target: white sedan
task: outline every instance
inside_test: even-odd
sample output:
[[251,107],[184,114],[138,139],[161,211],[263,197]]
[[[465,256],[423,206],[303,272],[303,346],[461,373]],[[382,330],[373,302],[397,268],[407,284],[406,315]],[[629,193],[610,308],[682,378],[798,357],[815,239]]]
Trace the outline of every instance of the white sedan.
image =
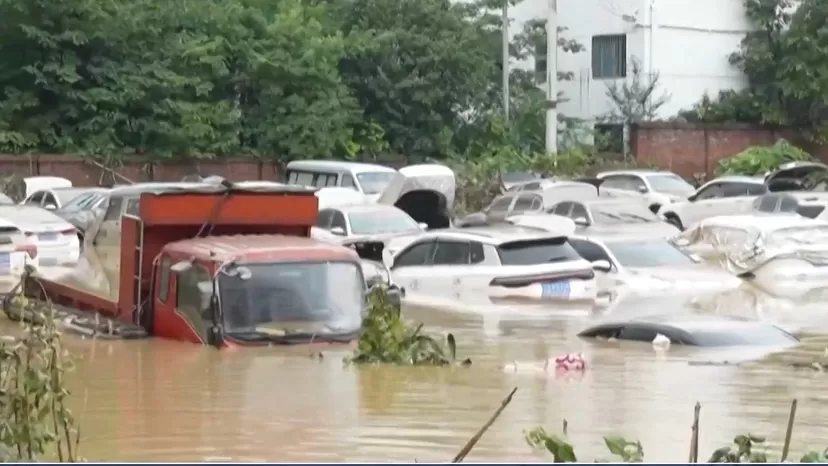
[[38,260],[37,248],[34,242],[23,233],[20,229],[9,222],[0,220],[0,292],[5,293],[10,291],[12,287],[16,284],[26,264],[30,264],[36,267],[39,265]]
[[659,293],[724,291],[737,287],[743,282],[731,274],[714,265],[702,262],[702,258],[683,252],[668,239],[656,233],[646,236],[639,234],[625,235],[622,228],[617,233],[604,235],[570,236],[569,242],[579,255],[592,263],[597,272],[597,284],[599,292],[610,292],[625,290],[634,293]]
[[80,255],[80,242],[76,228],[53,213],[35,206],[19,205],[0,205],[0,220],[14,226],[24,233],[36,247],[38,260],[40,266],[71,265],[76,264]]
[[440,305],[433,298],[466,301],[478,301],[480,297],[545,299],[557,301],[594,300],[596,295],[595,272],[592,265],[581,257],[568,243],[565,236],[511,226],[436,230],[424,234],[410,242],[391,258],[389,266],[393,280],[406,290],[406,299],[413,298],[423,304]]

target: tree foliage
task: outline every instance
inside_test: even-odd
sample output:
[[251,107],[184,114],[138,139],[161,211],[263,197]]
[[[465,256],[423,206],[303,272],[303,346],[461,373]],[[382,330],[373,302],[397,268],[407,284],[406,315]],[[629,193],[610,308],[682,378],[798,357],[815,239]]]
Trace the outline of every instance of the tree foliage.
[[808,138],[820,142],[828,141],[828,65],[824,58],[828,55],[828,37],[823,32],[828,16],[828,4],[820,0],[744,0],[745,11],[754,29],[743,38],[739,51],[731,55],[730,62],[744,73],[748,81],[748,88],[737,91],[725,91],[713,98],[706,96],[690,111],[682,112],[682,116],[690,120],[713,122],[743,122],[778,127],[793,127],[801,129]]
[[[390,153],[419,159],[444,158],[452,154],[479,157],[483,147],[501,146],[529,154],[543,149],[544,113],[549,104],[533,71],[516,68],[511,72],[511,122],[502,119],[499,3],[486,0],[455,2],[448,0],[184,0],[174,3],[148,0],[94,2],[89,0],[0,0],[0,13],[6,22],[0,45],[0,152],[81,153],[105,160],[124,154],[141,154],[157,162],[172,157],[207,158],[247,154],[274,159],[313,158],[379,158]],[[529,58],[543,37],[544,23],[533,20],[511,43],[513,62]],[[558,44],[562,51],[577,53],[583,46],[562,36]],[[558,79],[572,78],[563,71]]]

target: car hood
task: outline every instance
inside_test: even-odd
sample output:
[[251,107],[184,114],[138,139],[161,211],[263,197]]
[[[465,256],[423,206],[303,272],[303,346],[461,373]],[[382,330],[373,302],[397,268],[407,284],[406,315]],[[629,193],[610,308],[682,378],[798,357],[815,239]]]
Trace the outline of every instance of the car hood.
[[717,267],[707,264],[694,264],[685,266],[638,267],[627,267],[626,270],[632,279],[639,277],[643,279],[653,279],[674,284],[678,288],[692,287],[694,289],[726,289],[738,287],[742,282],[739,278]]

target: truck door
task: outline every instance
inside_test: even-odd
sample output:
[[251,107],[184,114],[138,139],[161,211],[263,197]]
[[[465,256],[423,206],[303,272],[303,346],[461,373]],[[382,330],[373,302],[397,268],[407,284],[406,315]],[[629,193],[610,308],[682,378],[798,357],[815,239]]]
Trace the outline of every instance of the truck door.
[[120,221],[125,200],[121,197],[113,197],[110,198],[104,215],[97,226],[97,230],[93,239],[93,246],[109,276],[114,272],[117,275],[119,271],[120,251]]
[[193,264],[191,268],[185,271],[173,273],[175,290],[175,302],[173,334],[166,335],[171,338],[199,343],[207,343],[207,332],[212,324],[212,316],[209,311],[202,308],[202,294],[199,286],[200,282],[211,282],[211,276],[207,269],[198,264]]

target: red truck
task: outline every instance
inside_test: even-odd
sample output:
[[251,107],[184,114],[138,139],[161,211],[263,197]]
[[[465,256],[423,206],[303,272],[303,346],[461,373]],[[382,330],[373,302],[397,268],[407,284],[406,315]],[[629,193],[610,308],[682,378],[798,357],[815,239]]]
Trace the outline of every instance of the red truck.
[[[310,229],[317,220],[318,202],[313,190],[289,186],[260,189],[238,189],[225,182],[141,193],[137,215],[122,215],[120,225],[120,268],[116,292],[108,297],[85,287],[71,271],[62,275],[39,272],[26,279],[22,292],[28,299],[49,300],[56,305],[61,319],[71,328],[124,337],[150,335],[223,347],[241,345],[350,342],[359,335],[367,288],[360,257],[353,249],[309,239]],[[7,312],[12,299],[5,300]]]

